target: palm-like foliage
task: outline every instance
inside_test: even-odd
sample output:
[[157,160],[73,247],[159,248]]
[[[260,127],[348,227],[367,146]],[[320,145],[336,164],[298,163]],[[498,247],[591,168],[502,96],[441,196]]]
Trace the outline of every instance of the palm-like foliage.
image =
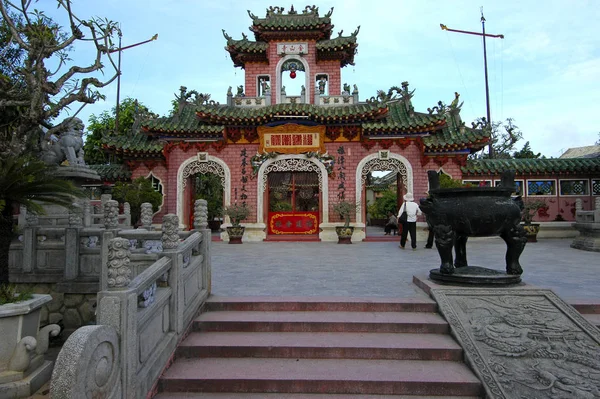
[[72,182],[56,177],[56,167],[50,167],[40,160],[27,157],[11,157],[0,158],[0,284],[8,283],[8,257],[10,245],[13,235],[13,211],[16,206],[25,205],[30,213],[44,214],[43,204],[52,204],[70,207],[75,197],[83,197],[84,193],[75,187]]

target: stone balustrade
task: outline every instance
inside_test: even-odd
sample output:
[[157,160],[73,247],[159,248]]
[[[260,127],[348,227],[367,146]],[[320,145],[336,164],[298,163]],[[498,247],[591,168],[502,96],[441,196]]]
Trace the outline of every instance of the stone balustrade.
[[345,94],[343,95],[328,96],[318,95],[315,96],[315,104],[322,106],[328,106],[345,105],[354,104],[358,103],[358,95],[347,95]]
[[579,232],[579,236],[575,237],[571,245],[572,248],[580,249],[590,251],[600,252],[600,197],[595,198],[595,210],[589,211],[582,210],[581,200],[577,198],[576,207],[576,222],[571,225]]
[[[56,398],[79,398],[82,392],[94,392],[106,398],[131,398],[146,397],[194,318],[209,295],[211,286],[210,261],[210,230],[193,231],[185,240],[174,239],[173,231],[168,227],[168,234],[164,238],[163,247],[171,247],[158,254],[158,259],[134,278],[131,269],[131,236],[110,238],[102,248],[102,289],[98,294],[97,325],[83,327],[75,331],[66,342],[57,359],[51,383],[51,397]],[[173,215],[166,215],[164,221],[167,226],[174,224]]]

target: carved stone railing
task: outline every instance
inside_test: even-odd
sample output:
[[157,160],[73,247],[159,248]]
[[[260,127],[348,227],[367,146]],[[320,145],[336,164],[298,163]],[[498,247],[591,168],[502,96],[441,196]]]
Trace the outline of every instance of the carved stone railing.
[[271,95],[264,97],[232,97],[232,105],[238,107],[259,107],[271,104]]
[[341,95],[329,96],[315,95],[315,104],[323,106],[334,106],[354,104],[358,103],[358,99],[357,96],[349,95]]
[[130,266],[131,254],[129,238],[117,237],[110,240],[103,251],[102,291],[98,293],[97,325],[83,327],[75,331],[69,338],[58,356],[51,383],[51,398],[80,398],[82,392],[92,392],[99,397],[112,398],[145,398],[174,352],[177,344],[183,337],[186,330],[210,293],[211,284],[210,263],[210,230],[195,231],[182,242],[170,226],[178,226],[179,222],[171,220],[176,215],[166,215],[162,234],[163,248],[176,247],[162,251],[159,259],[132,280]]
[[595,201],[595,210],[591,211],[583,211],[582,208],[581,199],[576,199],[576,222],[571,225],[579,232],[579,236],[575,237],[571,245],[572,248],[580,249],[589,251],[600,252],[600,197],[597,197]]
[[[110,195],[103,198],[103,203],[99,206],[100,211],[96,213],[88,200],[81,201],[72,211],[68,212],[65,208],[63,212],[57,212],[46,215],[33,215],[27,212],[26,207],[21,207],[19,215],[15,217],[18,227],[22,229],[28,226],[51,227],[105,227],[105,214],[104,209],[106,202],[110,201]],[[129,203],[123,203],[123,213],[117,215],[117,223],[120,228],[127,228],[131,226],[131,215]]]

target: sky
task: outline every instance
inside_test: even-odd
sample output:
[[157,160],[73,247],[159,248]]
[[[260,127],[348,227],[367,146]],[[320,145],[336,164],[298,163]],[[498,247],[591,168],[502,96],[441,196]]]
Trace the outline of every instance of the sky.
[[[158,40],[124,51],[122,58],[121,99],[128,97],[136,98],[156,113],[167,116],[180,86],[211,94],[212,100],[225,104],[227,88],[244,84],[244,70],[234,67],[225,46],[222,28],[235,39],[241,39],[242,31],[253,40],[254,36],[248,29],[251,23],[247,10],[262,18],[268,6],[278,5],[302,10],[306,5],[317,5],[322,16],[332,7],[333,37],[342,29],[344,37],[360,26],[355,66],[349,65],[342,69],[342,81],[358,87],[361,102],[375,95],[378,89],[386,90],[407,80],[415,92],[412,100],[416,111],[424,112],[441,100],[449,105],[457,91],[464,102],[460,116],[468,124],[486,114],[483,44],[481,37],[441,30],[440,23],[452,29],[481,32],[481,8],[486,19],[485,28],[487,34],[503,34],[505,39],[491,38],[486,39],[491,113],[493,121],[503,121],[510,117],[523,133],[523,140],[516,145],[518,150],[528,140],[533,150],[549,157],[558,157],[568,148],[595,144],[600,130],[594,116],[600,103],[600,46],[597,23],[600,19],[600,7],[597,0],[547,0],[484,0],[402,1],[333,0],[305,3],[277,3],[260,0],[100,0],[74,0],[73,9],[79,17],[99,16],[120,22],[125,46],[146,40],[158,33]],[[115,106],[117,87],[115,83],[102,91],[107,100],[87,106],[78,115],[86,124],[91,113],[97,115]],[[94,54],[88,44],[74,46],[71,58],[78,65],[91,64]],[[35,5],[60,22],[65,20],[52,0],[41,0]]]

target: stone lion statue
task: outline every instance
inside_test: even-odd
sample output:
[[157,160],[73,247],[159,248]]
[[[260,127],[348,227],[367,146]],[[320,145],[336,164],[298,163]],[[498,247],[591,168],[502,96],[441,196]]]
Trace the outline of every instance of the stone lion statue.
[[50,165],[55,165],[60,164],[66,160],[70,166],[85,165],[84,158],[83,144],[84,124],[79,118],[72,118],[68,125],[67,130],[58,137],[52,136],[50,142],[43,147],[42,160]]

